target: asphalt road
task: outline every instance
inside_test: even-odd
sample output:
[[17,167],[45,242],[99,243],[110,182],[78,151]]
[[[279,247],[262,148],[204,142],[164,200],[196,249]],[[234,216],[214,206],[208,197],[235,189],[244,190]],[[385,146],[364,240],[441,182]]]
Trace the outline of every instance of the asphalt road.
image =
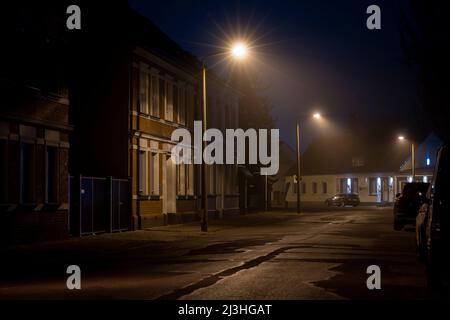
[[[259,213],[211,222],[209,233],[201,233],[197,224],[169,226],[142,231],[89,237],[59,242],[0,249],[2,260],[0,267],[0,299],[97,299],[101,298],[126,299],[426,299],[435,297],[426,288],[425,269],[416,259],[413,232],[392,230],[392,214],[390,208],[357,208],[325,210],[301,214],[282,212]],[[66,285],[66,267],[73,264],[81,267],[81,290],[67,290]],[[381,289],[368,290],[366,281],[369,276],[366,272],[369,265],[378,265],[381,271]]]

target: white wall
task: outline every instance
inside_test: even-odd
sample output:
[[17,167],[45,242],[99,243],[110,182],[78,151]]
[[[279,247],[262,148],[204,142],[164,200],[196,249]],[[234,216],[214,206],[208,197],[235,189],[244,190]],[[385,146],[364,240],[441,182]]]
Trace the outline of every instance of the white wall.
[[[358,193],[361,202],[369,203],[392,202],[395,194],[394,191],[395,180],[392,174],[387,173],[385,174],[357,174],[327,175],[303,176],[302,181],[306,186],[306,192],[301,194],[301,202],[323,202],[337,193],[340,193],[339,186],[340,179],[357,179],[357,183],[358,185],[356,193]],[[289,183],[289,189],[286,195],[286,199],[287,203],[296,202],[297,196],[294,190],[294,179],[292,175],[285,178],[285,188],[287,183]],[[375,184],[374,192],[370,193],[370,178],[374,178]],[[313,192],[313,183],[317,183],[317,188],[316,193]],[[326,183],[327,188],[325,193],[321,184]],[[385,183],[383,188],[383,182]]]

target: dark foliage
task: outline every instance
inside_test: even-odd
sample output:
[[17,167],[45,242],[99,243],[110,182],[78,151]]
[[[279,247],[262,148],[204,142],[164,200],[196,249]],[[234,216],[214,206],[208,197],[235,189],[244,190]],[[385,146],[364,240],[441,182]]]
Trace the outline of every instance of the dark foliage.
[[406,58],[417,74],[419,86],[419,94],[422,106],[429,119],[423,121],[429,121],[433,129],[443,141],[449,142],[450,138],[450,25],[448,22],[448,13],[450,8],[450,4],[445,1],[410,0],[408,11],[405,12],[403,24],[403,45]]

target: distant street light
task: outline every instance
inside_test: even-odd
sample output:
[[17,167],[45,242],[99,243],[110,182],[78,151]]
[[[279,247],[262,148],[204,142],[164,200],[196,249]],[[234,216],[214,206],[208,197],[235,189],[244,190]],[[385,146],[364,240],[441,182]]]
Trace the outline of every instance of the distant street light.
[[[208,213],[206,179],[206,165],[203,160],[201,163],[201,182],[202,202],[201,225],[201,231],[207,232],[208,228]],[[206,80],[206,65],[204,59],[217,54],[217,53],[204,57],[202,60],[202,68],[201,72],[202,76],[202,138],[207,130],[207,103]],[[242,60],[248,56],[248,46],[242,42],[237,42],[231,46],[231,55],[234,59],[238,60]],[[202,156],[203,158],[203,153],[206,147],[206,141],[202,139],[203,140],[202,147]]]
[[[300,196],[301,190],[301,171],[300,166],[301,162],[300,141],[300,119],[303,118],[309,118],[309,116],[301,116],[297,118],[296,125],[296,140],[297,162],[297,213],[301,213],[301,208],[300,204],[301,200]],[[321,114],[319,113],[314,113],[311,117],[317,120],[322,118]]]
[[[411,142],[411,170],[412,182],[416,181],[415,180],[415,147],[414,142]],[[406,138],[405,137],[401,135],[402,136],[398,136],[398,140],[402,142],[406,140]]]

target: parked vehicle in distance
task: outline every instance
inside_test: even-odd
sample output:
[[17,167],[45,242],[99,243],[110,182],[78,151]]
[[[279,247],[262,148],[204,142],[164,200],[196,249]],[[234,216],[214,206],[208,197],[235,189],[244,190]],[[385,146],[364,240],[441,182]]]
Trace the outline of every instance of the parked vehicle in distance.
[[339,193],[341,194],[337,194],[334,196],[325,200],[325,204],[329,206],[345,206],[350,205],[355,207],[356,206],[360,204],[360,199],[358,194],[347,194]]
[[406,183],[401,193],[397,194],[394,205],[393,210],[394,219],[393,226],[394,230],[400,230],[407,224],[415,224],[417,215],[420,207],[423,203],[426,198],[425,195],[429,186],[429,183],[419,182]]
[[450,247],[450,165],[449,145],[440,148],[438,152],[436,164],[433,179],[424,204],[421,208],[420,214],[417,218],[418,225],[416,227],[416,240],[426,263],[427,280],[430,287],[442,287],[444,281],[450,277],[450,255],[449,251]]

